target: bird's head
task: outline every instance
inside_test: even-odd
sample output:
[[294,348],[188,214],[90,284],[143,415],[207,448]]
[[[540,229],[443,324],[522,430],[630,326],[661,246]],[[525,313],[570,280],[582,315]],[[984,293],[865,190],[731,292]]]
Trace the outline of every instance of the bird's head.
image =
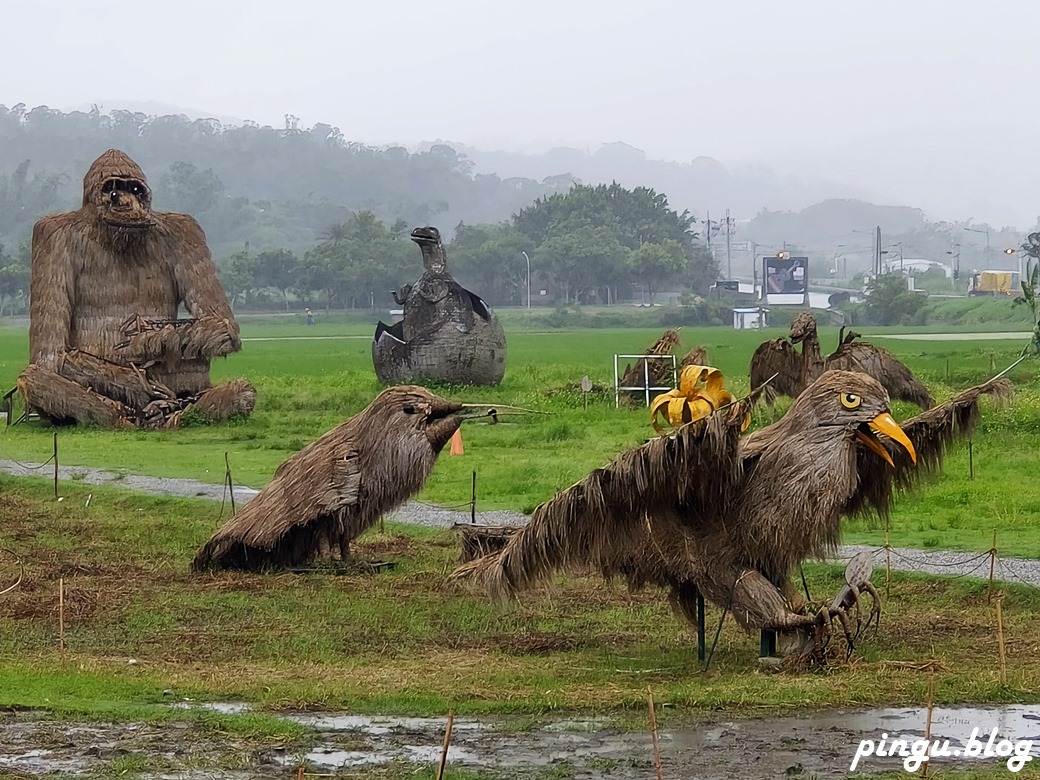
[[463,418],[457,414],[463,410],[463,405],[442,398],[419,386],[397,386],[386,389],[369,405],[374,417],[372,435],[399,436],[410,437],[417,434],[427,440],[434,453],[438,454],[449,441],[461,424]]
[[796,399],[788,416],[797,419],[802,423],[823,428],[836,427],[844,429],[850,437],[861,442],[870,450],[894,466],[891,456],[878,438],[878,434],[884,435],[903,447],[916,464],[917,457],[913,444],[891,415],[889,394],[878,381],[863,373],[832,370],[824,373]]
[[424,244],[439,244],[441,239],[438,228],[430,226],[414,228],[410,235],[412,240],[421,246]]
[[422,253],[425,270],[432,273],[443,273],[447,271],[447,261],[439,230],[431,226],[414,228],[410,235],[411,240],[418,244]]
[[816,323],[812,314],[808,312],[800,312],[794,319],[791,326],[790,335],[791,342],[797,344],[805,340],[811,334],[816,334]]

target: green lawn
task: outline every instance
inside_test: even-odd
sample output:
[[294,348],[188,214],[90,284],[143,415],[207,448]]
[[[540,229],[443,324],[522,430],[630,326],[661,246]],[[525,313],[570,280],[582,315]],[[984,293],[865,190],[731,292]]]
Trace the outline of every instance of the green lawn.
[[[293,321],[243,319],[244,351],[214,364],[214,380],[246,376],[258,387],[257,409],[249,421],[166,432],[113,432],[83,429],[60,431],[60,461],[67,465],[100,466],[132,473],[192,478],[220,484],[224,473],[224,452],[228,453],[237,483],[261,488],[282,460],[366,405],[380,388],[371,369],[369,324],[336,319],[307,328]],[[478,507],[527,511],[623,450],[653,435],[645,409],[615,409],[612,392],[593,393],[586,410],[577,385],[585,373],[602,386],[613,387],[613,353],[640,352],[660,334],[660,329],[525,330],[515,324],[509,331],[509,360],[505,382],[498,388],[440,388],[442,394],[464,401],[504,403],[547,411],[549,415],[514,418],[502,425],[466,424],[464,457],[442,457],[419,500],[449,505],[469,501],[473,471],[478,472]],[[1024,363],[1011,372],[1018,393],[1010,408],[996,413],[988,405],[973,443],[974,479],[970,479],[967,446],[955,449],[937,483],[900,502],[892,518],[891,539],[897,545],[978,550],[988,549],[995,528],[1000,549],[1009,555],[1040,556],[1040,531],[1034,520],[1040,507],[1034,472],[1040,453],[1040,387],[1035,362]],[[912,341],[883,340],[882,344],[908,363],[940,399],[984,379],[1013,362],[1022,345],[1018,342]],[[747,390],[747,364],[757,344],[784,331],[737,332],[724,328],[683,328],[683,349],[705,345],[712,363],[724,371],[735,390]],[[51,455],[51,432],[33,424],[0,429],[0,457],[43,462]],[[0,387],[11,387],[26,361],[26,330],[0,326]],[[880,544],[883,531],[852,523],[848,541]],[[774,420],[788,404],[784,401],[775,409],[756,412],[756,425]],[[824,328],[820,335],[826,352],[836,343],[836,329]],[[894,413],[901,419],[916,413],[913,407],[897,403]],[[276,340],[310,335],[336,337],[320,340]]]
[[[728,621],[708,674],[696,662],[694,635],[672,615],[661,591],[632,594],[596,579],[563,578],[552,592],[536,591],[510,607],[489,602],[484,593],[445,580],[460,553],[453,532],[388,524],[385,532],[367,533],[358,549],[359,556],[398,562],[396,570],[379,575],[300,575],[192,574],[188,568],[195,549],[220,523],[217,506],[196,500],[162,499],[70,484],[61,503],[50,500],[46,483],[0,476],[0,546],[15,549],[26,563],[26,580],[18,590],[0,599],[0,705],[47,706],[65,714],[168,719],[163,690],[195,699],[245,699],[272,709],[315,707],[363,712],[415,714],[546,713],[561,710],[641,713],[648,684],[659,700],[693,712],[714,708],[762,713],[793,708],[865,704],[918,704],[924,700],[928,677],[915,665],[932,659],[937,664],[938,701],[1017,702],[1034,695],[1040,660],[1035,650],[1035,623],[1040,614],[1040,589],[1009,587],[1003,604],[1010,674],[1006,685],[998,680],[994,616],[982,581],[893,575],[879,635],[862,638],[852,663],[846,665],[836,637],[834,664],[825,673],[753,674],[759,641]],[[808,585],[814,596],[830,600],[842,582],[839,568],[807,566]],[[58,578],[64,578],[67,656],[64,669],[58,647]],[[278,729],[274,723],[257,718],[238,724],[249,732]],[[715,628],[720,612],[709,608],[709,632]],[[1,569],[5,583],[12,567],[5,557]]]

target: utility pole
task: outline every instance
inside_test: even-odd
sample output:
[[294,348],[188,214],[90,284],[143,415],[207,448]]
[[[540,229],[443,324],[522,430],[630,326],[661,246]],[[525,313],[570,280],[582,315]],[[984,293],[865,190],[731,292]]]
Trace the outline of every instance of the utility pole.
[[876,226],[876,233],[875,256],[875,275],[880,277],[882,270],[882,234],[880,226]]
[[[758,282],[757,271],[757,264],[758,260],[757,253],[757,243],[752,241],[752,271],[753,279],[752,294],[755,295]],[[761,300],[761,291],[757,291],[758,299]]]
[[727,279],[733,279],[731,257],[731,225],[730,210],[726,208],[726,243],[727,265]]

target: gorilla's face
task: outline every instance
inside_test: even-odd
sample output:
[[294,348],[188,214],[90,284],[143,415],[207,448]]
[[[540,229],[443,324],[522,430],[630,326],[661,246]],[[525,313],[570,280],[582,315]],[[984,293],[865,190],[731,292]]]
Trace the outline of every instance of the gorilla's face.
[[104,181],[101,190],[101,200],[99,206],[102,219],[107,225],[124,230],[144,230],[154,225],[151,210],[151,192],[147,184],[137,179],[113,177]]

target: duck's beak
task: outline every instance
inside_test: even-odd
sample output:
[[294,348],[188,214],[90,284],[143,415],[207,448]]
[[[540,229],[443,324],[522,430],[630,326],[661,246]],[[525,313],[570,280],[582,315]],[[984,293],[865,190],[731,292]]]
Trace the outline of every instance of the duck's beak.
[[863,442],[868,448],[880,456],[891,466],[895,465],[890,454],[873,432],[881,433],[901,445],[909,454],[915,465],[917,461],[916,452],[912,443],[898,424],[888,412],[884,412],[876,417],[867,424],[859,427],[856,432],[856,438]]

